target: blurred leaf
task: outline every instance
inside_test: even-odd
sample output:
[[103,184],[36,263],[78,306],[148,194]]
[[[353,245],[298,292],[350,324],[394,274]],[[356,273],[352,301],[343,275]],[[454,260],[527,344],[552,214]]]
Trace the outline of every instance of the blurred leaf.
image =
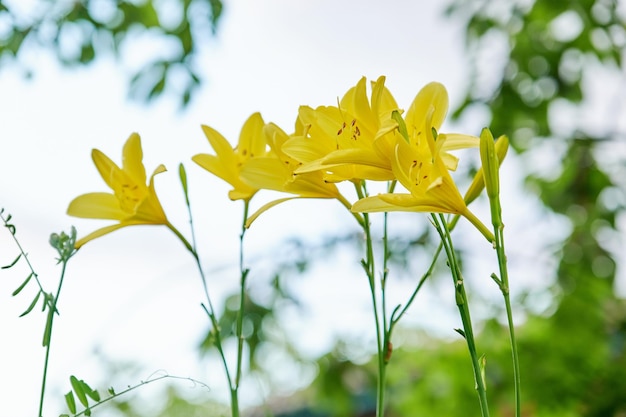
[[31,272],[26,279],[12,294],[12,296],[15,296],[19,294],[22,290],[28,283],[33,276],[33,273]]
[[75,415],[77,411],[76,407],[76,404],[74,395],[72,391],[69,391],[65,396],[66,403],[70,412]]
[[9,264],[1,267],[1,269],[8,269],[12,267],[18,262],[22,255],[21,253]]
[[37,294],[29,306],[19,317],[22,317],[26,315],[31,312],[37,303],[41,295],[41,292],[37,292]]
[[[20,51],[25,44],[30,48],[39,48],[52,52],[60,63],[68,66],[87,65],[100,57],[112,54],[118,59],[127,59],[121,55],[121,51],[138,41],[142,32],[150,31],[150,35],[166,45],[177,39],[181,49],[180,54],[168,60],[168,64],[180,64],[185,65],[196,60],[198,52],[196,46],[206,34],[215,34],[223,9],[222,0],[174,0],[171,6],[180,8],[182,17],[177,29],[173,30],[163,26],[155,2],[151,0],[138,2],[126,0],[115,1],[117,7],[116,12],[106,17],[91,12],[90,2],[80,1],[54,3],[54,7],[41,7],[41,12],[36,18],[20,16],[17,9],[1,3],[0,12],[8,15],[8,20],[21,22],[19,27],[15,26],[11,28],[6,40],[0,41],[0,56],[5,56],[24,65],[30,65],[25,62],[21,62]],[[144,89],[137,90],[134,82],[145,74],[153,73],[154,69],[162,66],[164,62],[160,55],[146,57],[139,65],[139,71],[129,77],[129,89],[133,98],[150,102],[166,93],[174,94],[184,108],[189,102],[192,96],[203,81],[198,77],[183,90],[170,88],[167,78],[164,74]],[[70,57],[67,50],[61,48],[60,34],[69,27],[78,28],[80,50]],[[200,19],[189,11],[191,4],[201,7],[203,3],[210,12],[206,19]],[[24,73],[30,74],[39,68],[25,68]]]
[[84,407],[88,407],[88,402],[86,394],[84,388],[84,386],[74,375],[70,376],[70,382],[73,389],[80,402]]

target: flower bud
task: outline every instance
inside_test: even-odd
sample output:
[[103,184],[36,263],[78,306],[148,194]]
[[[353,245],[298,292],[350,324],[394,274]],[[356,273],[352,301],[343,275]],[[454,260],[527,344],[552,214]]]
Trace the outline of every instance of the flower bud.
[[485,186],[490,199],[496,198],[499,194],[499,164],[498,157],[495,150],[495,146],[493,136],[488,128],[484,128],[481,133],[480,138],[480,156],[482,164]]

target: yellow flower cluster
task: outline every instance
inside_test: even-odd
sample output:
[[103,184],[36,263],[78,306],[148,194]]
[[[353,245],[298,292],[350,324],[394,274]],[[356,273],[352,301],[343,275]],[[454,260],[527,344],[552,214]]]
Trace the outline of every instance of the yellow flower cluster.
[[[480,140],[477,136],[440,132],[448,107],[448,95],[444,86],[433,81],[421,89],[405,113],[385,86],[385,77],[381,76],[369,88],[364,77],[342,97],[335,106],[300,106],[293,133],[288,134],[275,124],[265,123],[260,114],[255,113],[243,124],[238,143],[234,148],[220,133],[208,126],[202,128],[215,154],[197,154],[192,159],[200,166],[229,183],[233,187],[229,194],[230,199],[248,201],[261,189],[280,191],[294,195],[268,203],[249,218],[248,225],[261,213],[273,206],[291,198],[335,198],[355,213],[401,211],[450,213],[465,216],[491,241],[492,235],[466,206],[485,186],[481,169],[464,200],[449,172],[457,168],[458,160],[450,151],[479,146]],[[138,135],[132,135],[125,147],[123,169],[119,168],[98,151],[94,149],[94,162],[114,194],[94,193],[79,197],[71,203],[68,213],[76,216],[119,220],[120,224],[102,229],[82,239],[80,243],[126,225],[147,223],[168,224],[152,185],[146,186]],[[359,184],[364,180],[381,181],[398,181],[405,191],[365,197],[351,205],[335,185],[343,180]],[[500,161],[503,157],[509,142],[503,137],[498,140]],[[155,174],[165,169],[159,166]]]
[[[264,124],[260,115],[255,114],[244,124],[237,147],[233,150],[219,133],[207,127],[202,127],[217,155],[199,154],[192,159],[200,165],[234,186],[229,196],[233,199],[250,199],[258,189],[267,189],[291,193],[299,197],[336,198],[356,212],[410,211],[451,213],[465,216],[489,238],[491,234],[469,210],[450,174],[457,166],[458,160],[450,151],[479,146],[480,139],[475,136],[438,132],[445,118],[448,108],[448,95],[444,86],[434,82],[423,87],[404,114],[385,85],[385,76],[373,82],[368,97],[367,80],[363,78],[343,96],[336,106],[300,107],[295,125],[295,132],[289,135],[274,124]],[[359,182],[364,180],[385,181],[397,181],[406,189],[405,193],[391,193],[363,198],[350,206],[334,184],[343,181]],[[268,208],[287,199],[282,199],[271,203],[257,212],[251,220]]]

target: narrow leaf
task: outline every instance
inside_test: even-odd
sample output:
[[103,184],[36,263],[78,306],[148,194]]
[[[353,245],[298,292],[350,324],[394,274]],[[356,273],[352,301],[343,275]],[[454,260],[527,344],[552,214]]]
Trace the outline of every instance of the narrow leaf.
[[49,310],[47,316],[43,339],[42,344],[45,347],[49,345],[51,336],[51,332],[53,317],[53,310]]
[[94,401],[99,402],[100,400],[100,396],[97,390],[92,389],[84,380],[80,380],[80,382],[83,386],[84,391],[86,395],[93,399]]
[[18,262],[22,255],[22,253],[20,253],[15,259],[15,260],[8,265],[0,267],[2,268],[0,269],[8,269],[12,267]]
[[72,375],[70,378],[70,380],[72,387],[78,398],[80,402],[84,407],[88,407],[88,401],[84,389],[83,391],[83,386],[80,382],[76,377]]
[[41,294],[41,292],[38,292],[37,294],[27,309],[27,310],[22,313],[19,317],[22,317],[30,313],[35,306]]
[[65,395],[65,399],[69,410],[72,414],[76,414],[76,404],[74,396],[72,391],[70,391],[66,394]]
[[31,272],[26,279],[12,294],[12,296],[15,296],[19,294],[22,290],[28,283],[32,277],[33,275],[33,273]]

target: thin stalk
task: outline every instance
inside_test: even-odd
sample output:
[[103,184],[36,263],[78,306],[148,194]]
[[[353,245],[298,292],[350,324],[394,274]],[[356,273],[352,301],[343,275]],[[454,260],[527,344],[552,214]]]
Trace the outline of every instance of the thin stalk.
[[212,325],[215,339],[215,345],[218,351],[229,386],[231,394],[231,409],[232,417],[239,417],[239,410],[238,397],[236,393],[237,390],[232,379],[226,358],[222,343],[221,332],[213,304],[209,293],[207,281],[197,250],[193,223],[193,219],[189,201],[186,197],[186,204],[187,206],[192,238],[192,245],[169,221],[166,225],[179,239],[184,245],[194,258],[201,280],[207,304],[202,306],[210,320]]
[[[391,334],[395,326],[406,312],[414,300],[426,281],[432,274],[439,256],[443,247],[443,243],[440,242],[436,250],[428,270],[424,273],[415,289],[408,299],[401,311],[398,305],[394,311],[391,317],[388,333],[389,333],[388,337],[391,338]],[[395,313],[399,311],[397,315]]]
[[240,384],[242,371],[242,361],[244,340],[243,331],[243,323],[245,303],[245,292],[246,280],[249,270],[244,268],[244,259],[243,255],[244,251],[244,239],[247,228],[246,225],[249,209],[249,200],[245,200],[242,227],[240,237],[240,242],[239,265],[241,277],[240,284],[240,303],[239,310],[237,314],[237,336],[238,340],[237,361],[236,378],[234,387],[235,389],[235,397],[237,394],[237,390]]
[[447,257],[455,287],[456,303],[462,320],[463,330],[462,334],[466,340],[471,359],[482,416],[489,417],[489,411],[486,393],[486,388],[479,359],[477,354],[472,325],[467,296],[465,291],[463,279],[455,253],[449,229],[442,213],[437,215],[432,214],[433,223],[441,238]]
[[43,417],[43,408],[46,386],[50,355],[52,331],[55,314],[57,310],[56,306],[59,298],[65,274],[68,259],[64,259],[62,262],[62,268],[58,286],[56,296],[52,298],[50,307],[48,311],[47,320],[44,332],[43,344],[46,348],[43,369],[40,397],[38,416]]
[[494,198],[490,198],[492,221],[494,229],[495,242],[495,246],[499,267],[500,278],[493,276],[494,281],[498,284],[503,296],[507,317],[507,324],[508,324],[514,374],[514,384],[516,417],[521,417],[521,382],[519,360],[510,296],[510,292],[507,263],[504,242],[504,235],[503,231],[504,227],[501,216],[501,208],[498,196]]
[[[385,329],[381,327],[381,321],[379,317],[378,302],[377,304],[375,277],[375,264],[373,252],[373,247],[371,231],[368,213],[363,213],[363,219],[362,226],[366,240],[366,259],[361,262],[368,277],[374,315],[376,332],[378,373],[376,401],[376,417],[384,417],[384,411],[385,383],[386,376],[385,351],[383,344]],[[364,198],[366,193],[363,184],[355,184],[356,191],[359,199]]]

